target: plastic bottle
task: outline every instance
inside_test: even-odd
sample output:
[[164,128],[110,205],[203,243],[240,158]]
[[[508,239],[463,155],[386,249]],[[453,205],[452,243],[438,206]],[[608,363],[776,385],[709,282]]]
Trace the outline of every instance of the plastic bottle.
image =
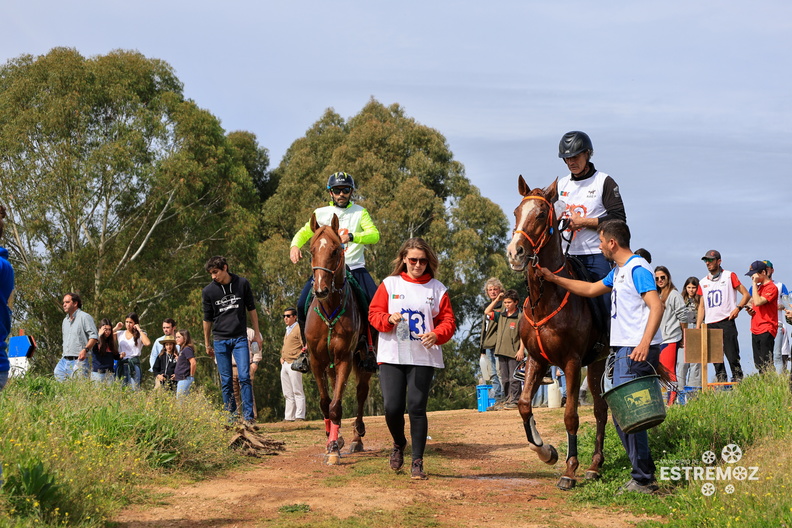
[[398,348],[398,355],[400,363],[409,362],[411,355],[410,350],[411,352],[410,335],[409,322],[407,319],[407,314],[402,314],[402,320],[397,324],[396,333]]

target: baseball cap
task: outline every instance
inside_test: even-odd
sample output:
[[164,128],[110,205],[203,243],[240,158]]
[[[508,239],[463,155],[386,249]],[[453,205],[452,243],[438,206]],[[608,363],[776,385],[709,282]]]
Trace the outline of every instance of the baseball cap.
[[753,262],[750,266],[748,273],[744,274],[747,276],[751,276],[762,271],[766,271],[767,267],[764,261],[757,260]]
[[766,263],[767,268],[773,268],[774,270],[774,267],[771,261],[767,260],[764,260],[765,265]]
[[706,253],[702,258],[702,260],[706,259],[710,259],[713,258],[719,260],[721,259],[721,254],[716,250],[710,250],[706,252]]

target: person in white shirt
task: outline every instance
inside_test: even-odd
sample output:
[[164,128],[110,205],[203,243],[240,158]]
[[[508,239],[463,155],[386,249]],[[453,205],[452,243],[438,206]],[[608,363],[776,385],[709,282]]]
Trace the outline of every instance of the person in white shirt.
[[[597,231],[600,242],[599,247],[605,257],[617,265],[605,278],[593,283],[560,277],[545,268],[539,268],[544,279],[557,284],[575,294],[591,298],[611,291],[611,331],[610,336],[611,356],[608,363],[613,365],[613,383],[615,387],[638,377],[653,374],[658,367],[662,337],[660,326],[664,307],[656,288],[653,271],[645,260],[629,250],[630,232],[626,222],[619,220],[612,220],[599,224]],[[649,447],[647,430],[625,435],[614,417],[614,424],[632,465],[631,479],[616,493],[633,492],[652,494],[658,489],[654,475],[655,467]]]

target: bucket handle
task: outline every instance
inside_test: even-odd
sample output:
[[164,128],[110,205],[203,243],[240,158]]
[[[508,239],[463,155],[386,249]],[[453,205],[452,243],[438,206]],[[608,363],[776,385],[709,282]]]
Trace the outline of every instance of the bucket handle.
[[[630,359],[627,355],[619,358],[614,358],[613,362],[606,361],[606,371],[608,367],[611,367],[609,371],[605,372],[601,379],[601,393],[605,393],[605,380],[612,377],[613,372],[616,361]],[[653,371],[655,375],[658,375],[657,371],[653,365],[646,360],[640,362],[645,362],[649,364]],[[615,384],[612,388],[617,386]]]

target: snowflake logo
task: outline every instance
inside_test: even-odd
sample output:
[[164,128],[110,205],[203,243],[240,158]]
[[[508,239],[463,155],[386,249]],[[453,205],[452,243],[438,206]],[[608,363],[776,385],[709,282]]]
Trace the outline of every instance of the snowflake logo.
[[746,468],[742,467],[735,467],[732,472],[732,476],[736,479],[741,481],[746,479],[748,475],[748,472]]
[[735,463],[739,461],[742,457],[742,453],[741,449],[738,445],[734,444],[729,444],[722,449],[721,456],[724,462],[729,463]]
[[734,493],[735,489],[734,485],[730,484],[725,487],[725,491],[727,494],[731,494]]
[[706,464],[711,464],[715,462],[717,457],[716,456],[714,452],[710,450],[707,451],[702,454],[702,461]]
[[711,496],[716,492],[714,484],[708,482],[704,484],[703,483],[701,490],[702,494],[706,496]]

